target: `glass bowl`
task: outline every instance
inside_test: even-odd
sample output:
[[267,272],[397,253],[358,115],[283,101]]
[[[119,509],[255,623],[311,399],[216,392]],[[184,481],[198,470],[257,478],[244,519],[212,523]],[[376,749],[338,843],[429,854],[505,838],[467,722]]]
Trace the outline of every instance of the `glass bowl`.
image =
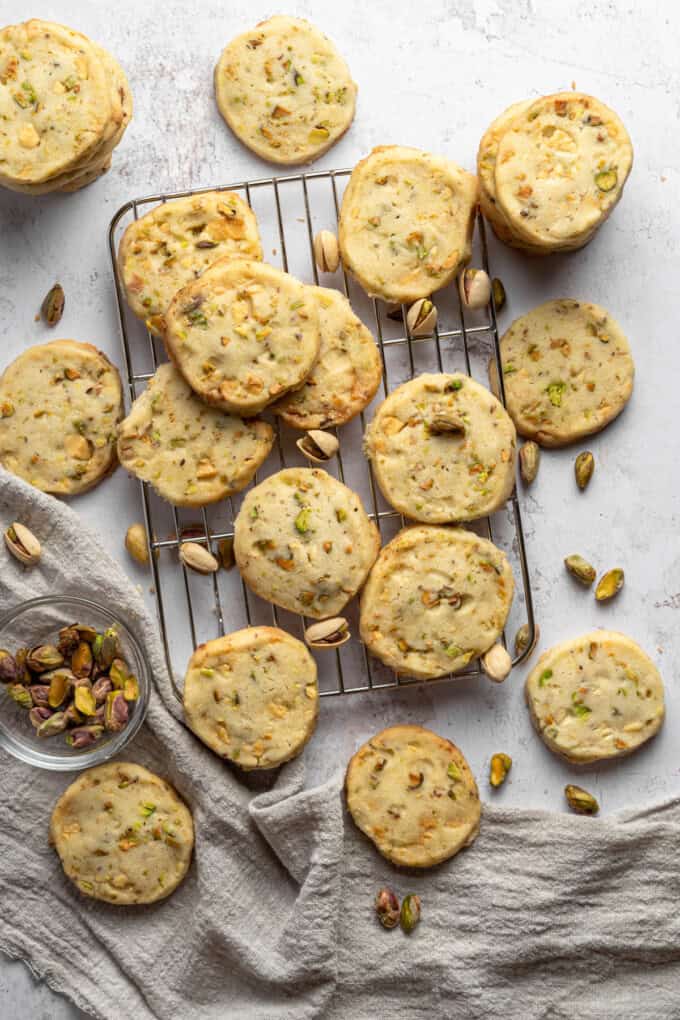
[[38,737],[26,710],[15,703],[0,683],[0,747],[22,761],[38,767],[56,771],[71,771],[99,765],[123,749],[134,737],[142,724],[147,710],[150,690],[150,668],[139,641],[125,624],[111,611],[87,599],[65,595],[49,595],[24,602],[0,618],[0,647],[13,654],[20,646],[32,647],[45,643],[56,644],[58,629],[74,623],[89,625],[101,632],[115,624],[123,655],[139,683],[139,699],[129,703],[129,722],[123,730],[116,732],[105,731],[96,743],[80,750],[69,747],[65,740],[66,731],[49,737]]

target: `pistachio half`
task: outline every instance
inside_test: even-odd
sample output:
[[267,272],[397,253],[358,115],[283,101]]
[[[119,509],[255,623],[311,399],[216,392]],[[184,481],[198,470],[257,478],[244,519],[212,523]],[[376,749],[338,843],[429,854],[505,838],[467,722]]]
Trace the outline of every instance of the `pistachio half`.
[[10,553],[20,562],[26,566],[35,565],[41,558],[41,546],[39,541],[27,527],[19,522],[14,522],[4,532],[5,543]]
[[491,295],[491,282],[487,273],[483,270],[471,268],[467,268],[459,275],[459,291],[462,303],[467,309],[479,309],[488,305]]
[[204,574],[208,574],[216,572],[219,568],[219,563],[215,556],[205,547],[195,542],[185,542],[180,546],[179,555],[180,559],[185,566],[197,572]]
[[592,815],[597,814],[599,810],[599,805],[595,797],[583,789],[575,785],[567,784],[564,791],[569,806],[575,813]]
[[516,655],[521,655],[527,652],[527,658],[534,650],[540,638],[540,629],[538,624],[534,623],[534,627],[533,640],[530,641],[530,630],[528,624],[523,624],[518,630],[515,636],[514,643],[514,647]]
[[398,925],[400,917],[400,908],[399,901],[393,890],[388,887],[383,887],[377,894],[375,900],[375,907],[378,918],[382,926],[388,929],[392,929]]
[[594,455],[589,451],[584,451],[577,456],[574,466],[575,478],[578,486],[580,490],[584,491],[591,479],[594,471]]
[[520,474],[525,484],[528,485],[532,484],[536,477],[538,472],[540,461],[540,448],[532,439],[523,444],[519,451],[519,455]]
[[125,547],[132,558],[137,562],[143,565],[149,565],[149,557],[146,527],[141,523],[133,523],[127,530],[125,537]]
[[489,780],[492,787],[496,788],[502,785],[506,779],[512,765],[512,759],[509,755],[502,753],[497,753],[492,756],[490,763]]
[[406,319],[408,331],[411,337],[416,338],[430,336],[434,331],[437,321],[437,310],[432,301],[427,298],[421,298],[411,305],[407,313]]
[[406,896],[402,903],[400,914],[400,922],[402,929],[405,933],[410,934],[419,922],[421,917],[421,901],[419,896],[411,893]]
[[65,297],[63,287],[57,282],[48,292],[43,301],[41,307],[41,315],[46,324],[50,327],[54,327],[61,320],[65,303]]
[[491,680],[497,683],[502,683],[508,676],[512,668],[512,661],[509,654],[503,645],[498,643],[493,646],[481,657],[481,664],[484,671]]
[[336,455],[339,449],[339,442],[336,436],[331,433],[320,430],[308,430],[304,436],[297,440],[296,444],[301,453],[309,460],[316,463],[326,463]]
[[492,283],[492,292],[495,309],[498,314],[505,305],[507,298],[504,286],[500,278],[493,278]]
[[220,566],[225,570],[229,570],[235,565],[234,544],[234,537],[229,537],[218,540],[218,551]]
[[315,623],[305,630],[305,641],[310,647],[322,649],[339,647],[348,641],[350,637],[348,621],[342,617],[335,617]]
[[466,426],[465,422],[461,416],[452,411],[445,414],[441,414],[433,418],[428,424],[428,430],[430,434],[435,435],[454,434],[462,437],[466,431]]
[[596,600],[600,602],[609,600],[618,594],[624,585],[624,571],[620,568],[614,568],[603,575],[596,586],[595,595]]
[[330,273],[335,272],[339,265],[339,248],[337,239],[334,233],[328,230],[321,230],[315,236],[313,242],[314,257],[317,267],[321,272]]
[[596,575],[596,569],[581,556],[577,554],[572,555],[568,556],[564,559],[565,565],[570,574],[583,584],[588,587],[594,582]]

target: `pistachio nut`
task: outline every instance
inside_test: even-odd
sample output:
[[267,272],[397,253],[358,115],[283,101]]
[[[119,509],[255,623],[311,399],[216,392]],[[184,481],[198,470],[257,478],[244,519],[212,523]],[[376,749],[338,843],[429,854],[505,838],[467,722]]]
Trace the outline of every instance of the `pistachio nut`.
[[67,673],[56,671],[52,677],[48,689],[48,696],[47,703],[49,707],[55,709],[62,705],[70,690],[71,686]]
[[403,931],[409,935],[420,921],[421,913],[421,901],[419,896],[411,893],[406,896],[402,902],[400,914],[400,923]]
[[149,557],[146,527],[141,523],[134,523],[128,527],[125,537],[125,546],[130,556],[137,562],[143,565],[149,565]]
[[421,298],[412,304],[407,311],[406,320],[409,335],[414,338],[419,338],[429,336],[433,334],[437,321],[438,315],[436,307],[429,298]]
[[74,629],[78,632],[81,641],[85,641],[91,644],[95,641],[98,633],[96,629],[87,625],[82,625],[77,623],[73,625]]
[[496,788],[502,785],[506,779],[512,765],[512,759],[509,755],[502,753],[497,753],[492,756],[490,763],[489,780],[492,787]]
[[504,286],[500,278],[493,278],[491,287],[496,313],[500,312],[505,305],[507,298]]
[[75,689],[74,698],[74,704],[77,711],[85,716],[90,716],[94,715],[97,709],[97,704],[92,689],[82,684]]
[[515,652],[517,656],[522,656],[526,651],[526,658],[528,658],[534,650],[540,638],[540,629],[538,624],[534,623],[532,639],[530,629],[528,624],[523,624],[518,630],[515,636],[514,643]]
[[229,570],[235,565],[234,546],[234,537],[229,537],[218,540],[218,554],[220,565],[224,570]]
[[60,652],[65,658],[71,656],[77,647],[80,641],[80,635],[78,629],[72,626],[68,626],[59,630],[59,638],[57,646]]
[[126,725],[128,721],[128,707],[122,691],[118,690],[114,690],[107,695],[105,706],[104,723],[107,730],[114,732],[122,730]]
[[32,682],[32,676],[26,664],[27,657],[29,652],[28,648],[22,647],[15,652],[14,657],[17,667],[17,682],[25,684],[28,684]]
[[502,683],[508,676],[512,668],[512,661],[510,655],[502,644],[497,643],[484,654],[481,659],[481,664],[484,671],[491,680],[497,683]]
[[128,674],[127,666],[124,660],[117,658],[112,661],[109,671],[109,678],[114,689],[122,689],[127,678]]
[[348,621],[341,616],[324,620],[309,626],[305,631],[305,641],[310,647],[319,649],[339,647],[348,641],[350,637]]
[[387,887],[383,887],[377,894],[375,900],[375,907],[378,918],[381,924],[384,928],[391,929],[398,925],[400,917],[400,907],[398,898],[391,888]]
[[598,582],[595,591],[595,599],[600,602],[609,600],[618,594],[624,585],[624,571],[620,568],[614,568],[604,574]]
[[15,658],[8,652],[3,649],[0,653],[0,683],[8,684],[18,682],[20,677],[20,670]]
[[49,699],[50,685],[44,684],[33,684],[28,688],[34,707],[49,707]]
[[84,640],[81,640],[72,655],[71,660],[71,668],[74,674],[78,678],[85,678],[90,676],[92,670],[93,660],[91,645]]
[[6,688],[8,694],[13,701],[22,708],[29,709],[33,708],[33,701],[29,689],[25,686],[21,684],[13,684]]
[[42,722],[37,728],[37,736],[45,738],[64,731],[68,724],[65,713],[61,712],[56,712]]
[[596,576],[596,569],[581,556],[577,554],[573,554],[564,558],[564,563],[570,574],[585,586],[590,587],[594,581]]
[[575,813],[592,815],[597,814],[599,810],[599,805],[595,797],[583,789],[575,785],[567,784],[564,791],[569,806]]
[[593,475],[595,463],[593,454],[589,451],[584,451],[578,455],[575,461],[574,467],[576,483],[581,491],[585,490]]
[[451,410],[445,414],[441,414],[434,417],[428,424],[428,430],[431,435],[443,435],[447,434],[459,436],[464,436],[466,431],[466,426],[465,422],[461,416]]
[[336,436],[331,433],[320,430],[308,430],[304,436],[297,440],[296,444],[301,453],[309,460],[316,463],[325,463],[333,458],[339,450],[339,442]]
[[109,677],[105,676],[101,676],[92,686],[92,694],[95,700],[96,705],[100,705],[104,703],[108,694],[113,690],[113,684]]
[[96,639],[92,647],[96,660],[98,666],[105,670],[109,668],[113,660],[119,652],[119,643],[117,631],[114,627],[110,627],[100,636],[101,640]]
[[618,182],[618,177],[616,169],[608,169],[602,170],[595,174],[595,182],[598,189],[604,192],[608,192],[614,189]]
[[104,725],[93,724],[91,725],[75,728],[66,736],[66,742],[75,749],[81,749],[92,745],[99,739],[104,731]]
[[339,248],[337,239],[334,233],[325,229],[318,232],[315,236],[313,242],[314,257],[317,266],[320,271],[326,273],[332,273],[336,271],[339,265]]
[[180,546],[179,553],[179,557],[182,563],[187,567],[202,574],[208,574],[213,573],[219,569],[219,563],[215,556],[205,547],[195,542],[185,542]]
[[536,477],[538,472],[540,461],[540,448],[532,439],[523,444],[519,451],[519,458],[520,474],[522,479],[526,485],[532,484]]
[[29,711],[29,719],[33,727],[37,729],[41,726],[44,721],[52,716],[52,710],[45,706],[36,706]]
[[84,722],[84,716],[79,713],[72,701],[64,711],[67,721],[67,726],[78,725]]
[[123,688],[123,694],[126,701],[136,701],[139,697],[139,684],[137,678],[130,673],[125,680]]
[[20,562],[26,566],[36,565],[41,556],[41,546],[38,540],[29,529],[19,522],[15,522],[4,532],[5,543],[10,553]]
[[40,645],[30,649],[26,659],[26,666],[32,671],[36,673],[42,673],[46,671],[55,669],[64,664],[64,659],[61,653],[57,647],[53,645]]
[[44,321],[49,327],[53,327],[58,324],[62,317],[65,303],[65,297],[63,287],[58,283],[56,283],[47,293],[41,305],[41,314]]
[[459,275],[459,293],[464,307],[470,309],[479,309],[488,305],[491,295],[491,282],[487,273],[483,270],[467,268]]

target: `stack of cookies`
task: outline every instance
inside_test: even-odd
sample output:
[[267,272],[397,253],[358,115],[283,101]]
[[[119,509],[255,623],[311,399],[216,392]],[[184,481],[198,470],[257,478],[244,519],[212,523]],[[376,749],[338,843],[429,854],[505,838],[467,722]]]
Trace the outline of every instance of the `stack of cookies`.
[[534,255],[578,249],[588,242],[619,201],[633,162],[632,144],[623,123],[615,113],[595,98],[578,92],[565,92],[515,104],[503,112],[491,125],[482,138],[478,153],[478,168],[481,209],[502,241]]
[[132,115],[132,98],[125,74],[113,57],[81,33],[47,21],[33,19],[25,23],[7,27],[0,32],[0,185],[12,190],[32,194],[44,194],[55,191],[75,191],[94,181],[109,169],[113,150],[121,140]]

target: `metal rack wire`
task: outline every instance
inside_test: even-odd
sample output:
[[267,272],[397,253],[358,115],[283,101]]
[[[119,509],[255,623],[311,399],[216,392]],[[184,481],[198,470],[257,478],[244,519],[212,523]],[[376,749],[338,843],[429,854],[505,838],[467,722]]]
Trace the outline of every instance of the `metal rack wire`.
[[[408,335],[405,307],[390,308],[378,300],[368,298],[342,268],[320,281],[313,254],[313,239],[318,228],[336,229],[343,189],[350,170],[309,172],[134,199],[120,208],[110,224],[109,239],[129,396],[134,401],[165,356],[162,345],[127,308],[117,266],[117,246],[124,227],[159,203],[218,189],[240,193],[257,214],[266,260],[309,282],[337,287],[350,299],[357,314],[372,327],[383,361],[383,379],[376,403],[399,383],[423,371],[484,371],[490,356],[496,359],[502,397],[505,401],[494,301],[482,312],[465,312],[454,285],[435,294],[439,322],[432,337],[413,339]],[[159,625],[168,668],[176,696],[182,699],[174,668],[182,670],[197,644],[248,624],[272,623],[302,637],[305,620],[261,600],[248,589],[235,568],[205,577],[188,572],[177,556],[181,543],[190,539],[214,551],[219,540],[233,538],[233,525],[243,493],[197,512],[171,506],[160,499],[146,483],[140,483],[145,523],[150,540],[151,562]],[[316,653],[321,696],[362,692],[425,682],[398,676],[370,656],[361,642],[355,638],[340,648]],[[369,464],[361,454],[361,438],[372,409],[338,429],[342,449],[327,469],[360,494],[385,543],[404,523],[404,518],[385,503],[377,487]],[[504,548],[519,579],[512,614],[528,625],[529,649],[533,644],[536,630],[520,507],[515,493],[504,510],[469,526]],[[298,433],[278,421],[276,448],[254,481],[282,467],[304,462],[293,444]],[[485,229],[481,215],[476,223],[476,256],[490,275]],[[356,599],[344,610],[354,634],[358,633]],[[479,676],[479,664],[473,664],[455,677]],[[516,666],[528,655],[528,649],[513,659]]]

